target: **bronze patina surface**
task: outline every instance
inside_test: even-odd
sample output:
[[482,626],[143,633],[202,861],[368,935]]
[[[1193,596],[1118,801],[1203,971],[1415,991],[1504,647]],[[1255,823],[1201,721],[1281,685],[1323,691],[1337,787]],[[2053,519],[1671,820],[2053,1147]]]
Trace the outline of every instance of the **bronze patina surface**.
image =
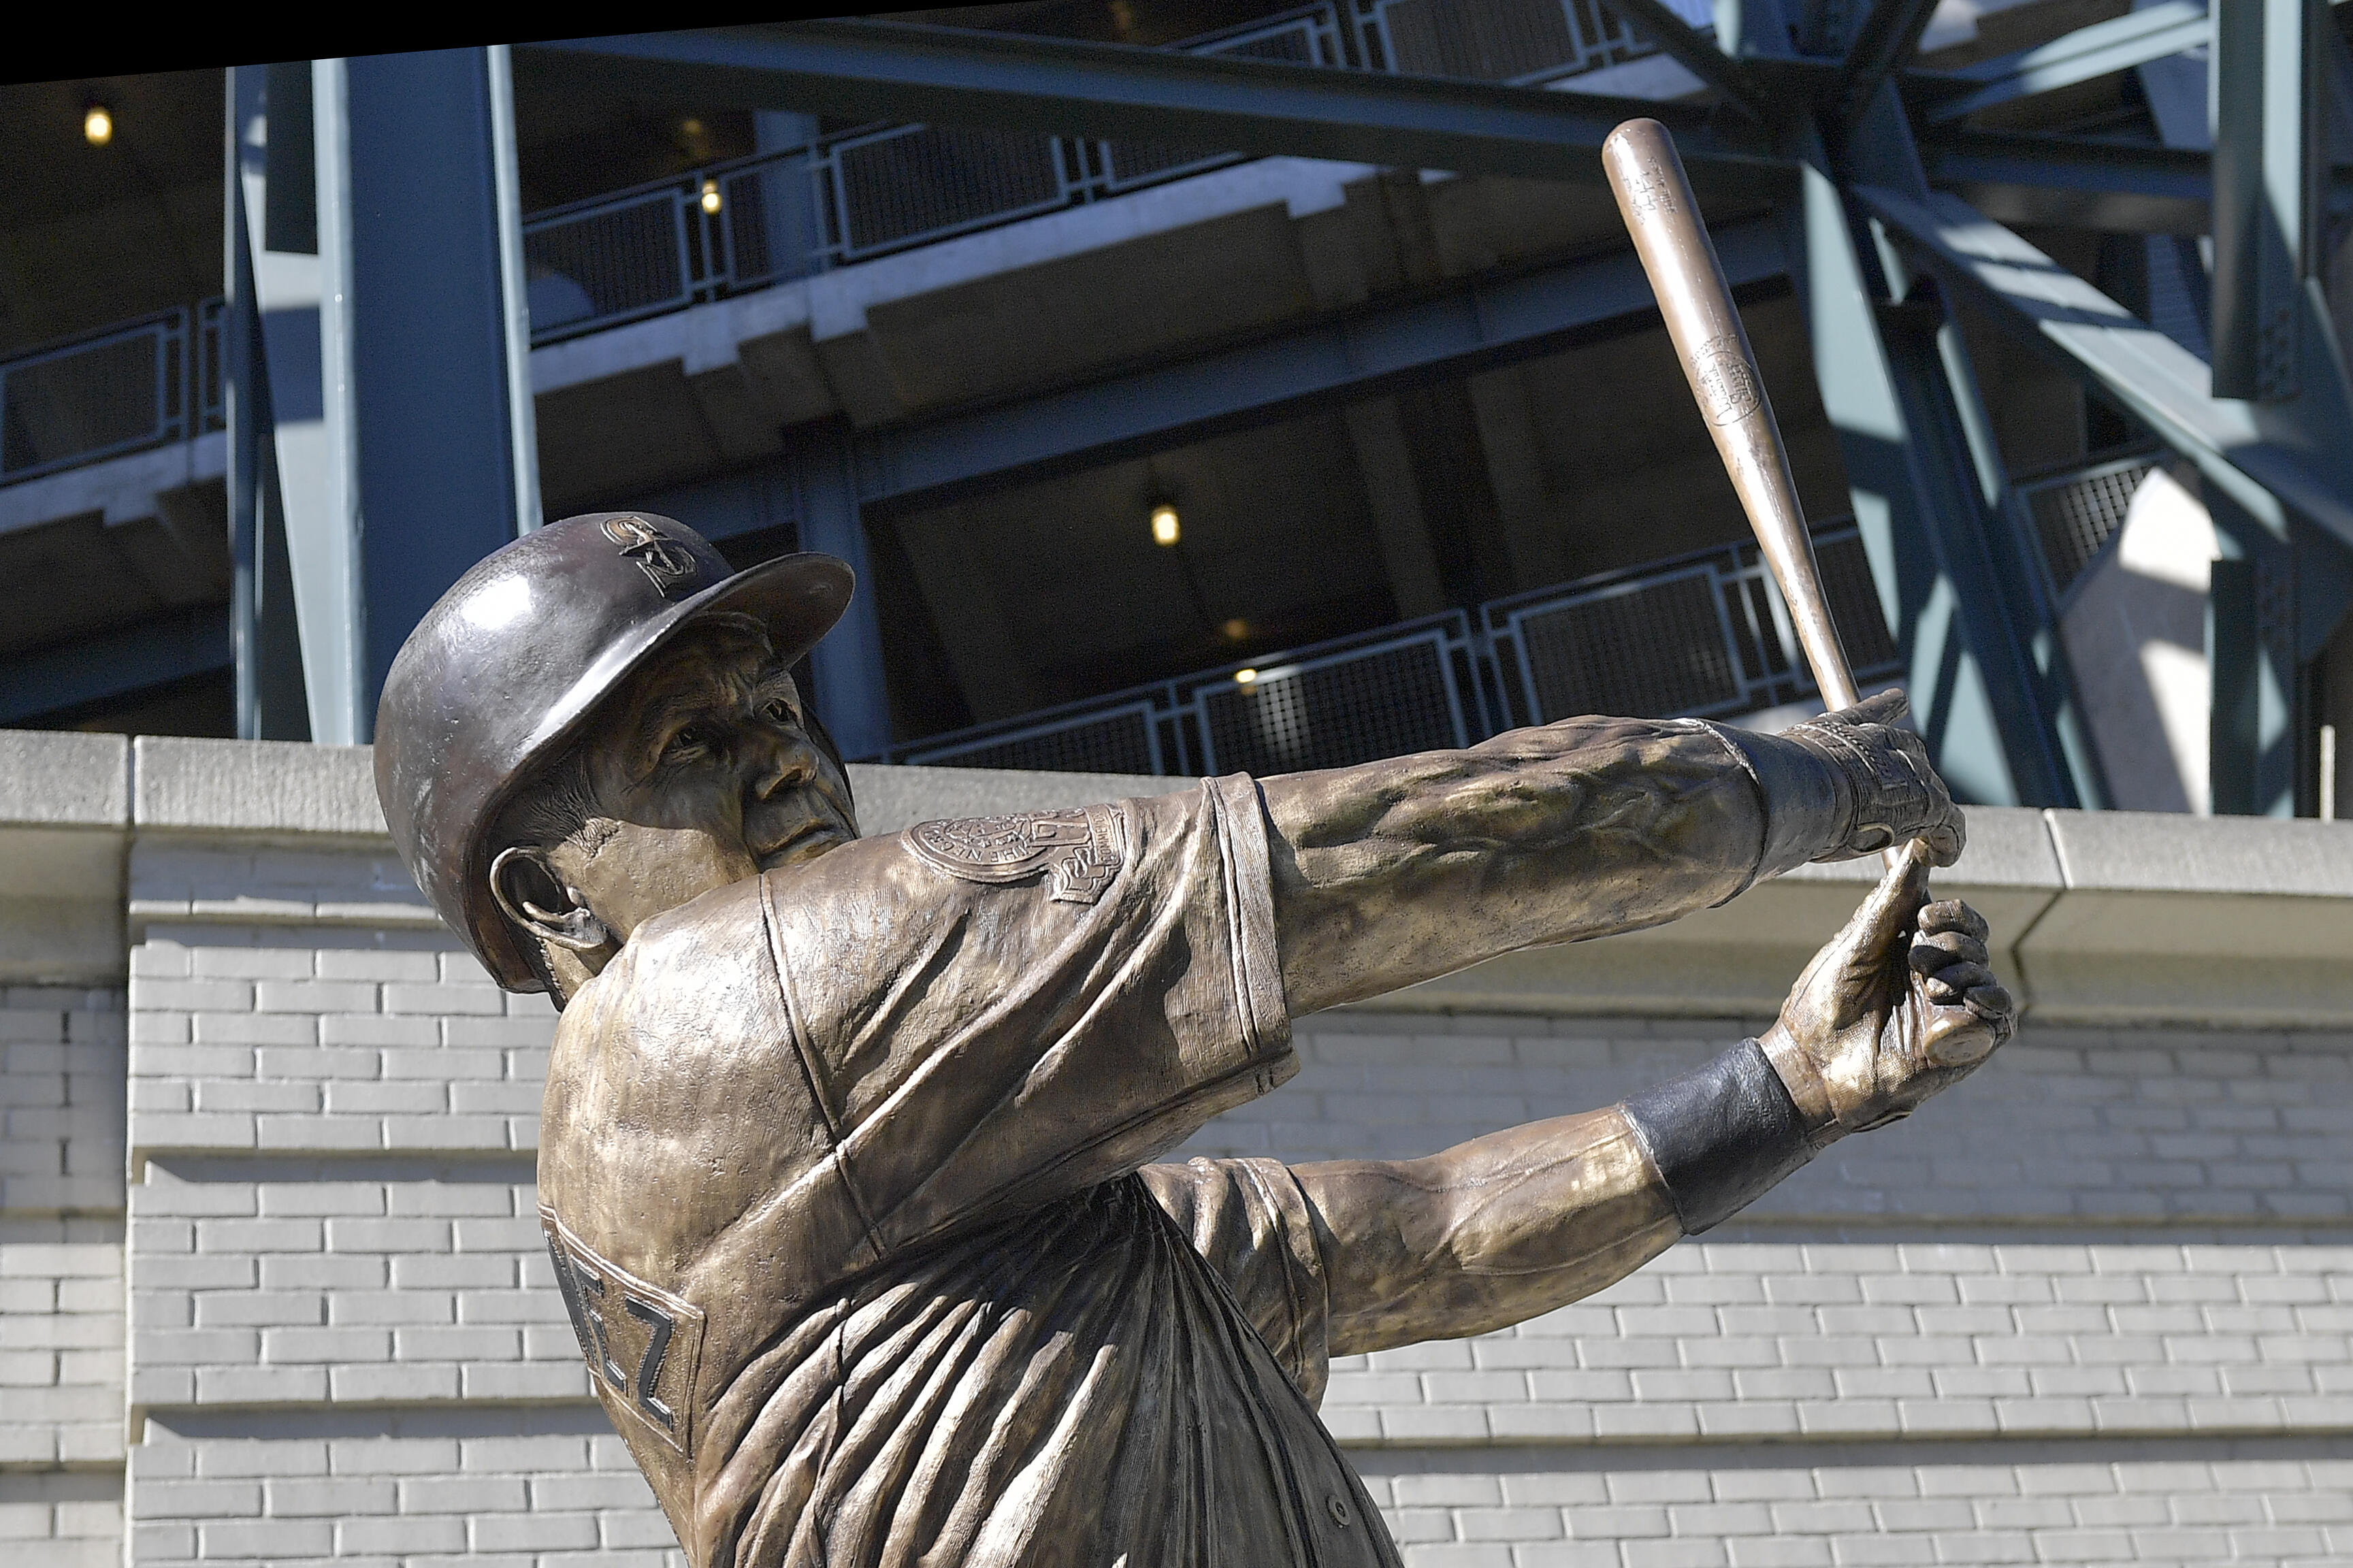
[[[1381,1518],[1315,1415],[1330,1356],[1493,1330],[1579,1299],[1736,1209],[1834,1138],[1896,1118],[1983,1060],[2012,1027],[1973,911],[1926,900],[1926,869],[1959,853],[1963,824],[1889,696],[1774,738],[1686,721],[1589,718],[1510,733],[1472,748],[1265,781],[1232,774],[1158,797],[857,836],[848,782],[786,671],[839,609],[847,573],[815,556],[727,579],[702,542],[669,519],[603,515],[555,524],[495,555],[438,605],[396,666],[378,727],[379,778],[398,843],[451,921],[510,986],[552,989],[562,1005],[541,1133],[540,1194],[551,1257],[597,1392],[696,1564],[1395,1564]],[[1273,1089],[1295,1071],[1289,1021],[1514,950],[1649,926],[1731,898],[1760,876],[1920,838],[1801,978],[1768,1036],[1620,1105],[1504,1131],[1414,1162],[1155,1161],[1219,1111]],[[521,580],[533,605],[598,618],[593,634],[512,613]]]

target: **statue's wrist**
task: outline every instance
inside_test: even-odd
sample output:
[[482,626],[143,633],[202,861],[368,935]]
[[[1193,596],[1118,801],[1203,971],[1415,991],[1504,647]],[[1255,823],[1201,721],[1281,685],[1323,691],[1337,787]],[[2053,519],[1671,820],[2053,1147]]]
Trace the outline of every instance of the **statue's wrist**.
[[1793,1101],[1757,1040],[1737,1046],[1695,1071],[1629,1098],[1620,1109],[1655,1167],[1684,1235],[1700,1234],[1736,1212],[1806,1163],[1816,1148]]
[[1800,1045],[1778,1019],[1757,1041],[1758,1047],[1788,1092],[1809,1141],[1818,1147],[1839,1137],[1842,1131],[1830,1092],[1830,1087],[1812,1052]]
[[1727,725],[1708,726],[1739,759],[1756,785],[1764,819],[1763,840],[1752,883],[1843,850],[1854,831],[1857,799],[1852,779],[1836,761],[1817,749],[1786,738],[1742,731]]

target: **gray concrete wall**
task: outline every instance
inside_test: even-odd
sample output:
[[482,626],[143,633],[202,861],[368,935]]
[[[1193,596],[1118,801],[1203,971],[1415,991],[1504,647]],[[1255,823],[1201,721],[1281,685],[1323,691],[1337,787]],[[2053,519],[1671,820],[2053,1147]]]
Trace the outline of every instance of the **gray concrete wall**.
[[[1895,1130],[1841,1144],[1751,1211],[1597,1297],[1509,1332],[1340,1363],[1325,1408],[1415,1564],[2327,1561],[2353,1548],[2353,994],[2337,957],[2353,897],[2353,838],[2319,826],[1981,812],[1969,859],[1947,882],[1986,906],[2037,1017],[1993,1065]],[[22,952],[63,983],[6,991],[0,1163],[0,1537],[33,1563],[495,1559],[677,1562],[663,1522],[593,1403],[537,1246],[532,1173],[547,1007],[499,994],[426,911],[380,834],[362,751],[0,735],[0,867],[16,844],[47,845],[0,897],[0,957],[37,905],[116,911]],[[1664,932],[1495,964],[1397,1000],[1303,1021],[1298,1079],[1205,1129],[1191,1149],[1314,1157],[1421,1153],[1503,1124],[1609,1102],[1755,1028],[1808,948],[1853,904],[1862,875],[1829,868]],[[1162,787],[1164,782],[860,770],[869,827]]]

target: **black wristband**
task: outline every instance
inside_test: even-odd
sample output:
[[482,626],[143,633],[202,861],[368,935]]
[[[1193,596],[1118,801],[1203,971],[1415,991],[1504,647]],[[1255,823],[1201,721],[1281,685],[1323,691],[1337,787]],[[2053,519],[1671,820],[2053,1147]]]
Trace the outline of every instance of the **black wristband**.
[[1730,1049],[1700,1069],[1629,1098],[1620,1108],[1659,1171],[1685,1235],[1704,1232],[1750,1203],[1809,1160],[1813,1153],[1795,1104],[1759,1045],[1752,1039]]

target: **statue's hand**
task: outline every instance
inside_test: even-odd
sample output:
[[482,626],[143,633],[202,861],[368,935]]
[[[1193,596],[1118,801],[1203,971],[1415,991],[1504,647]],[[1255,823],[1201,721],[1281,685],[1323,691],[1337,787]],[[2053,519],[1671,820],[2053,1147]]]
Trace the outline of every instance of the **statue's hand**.
[[1895,724],[1906,709],[1906,700],[1900,690],[1891,690],[1792,727],[1782,737],[1799,745],[1828,764],[1837,780],[1848,827],[1843,842],[1817,858],[1827,860],[1851,858],[1917,838],[1926,840],[1935,866],[1949,866],[1959,857],[1965,839],[1965,819],[1930,762],[1920,736]]
[[1986,922],[1963,901],[1926,902],[1927,858],[1915,843],[1797,981],[1774,1026],[1760,1041],[1815,1140],[1822,1142],[1904,1116],[1925,1100],[1972,1070],[2015,1030],[2014,1002],[1988,968]]

